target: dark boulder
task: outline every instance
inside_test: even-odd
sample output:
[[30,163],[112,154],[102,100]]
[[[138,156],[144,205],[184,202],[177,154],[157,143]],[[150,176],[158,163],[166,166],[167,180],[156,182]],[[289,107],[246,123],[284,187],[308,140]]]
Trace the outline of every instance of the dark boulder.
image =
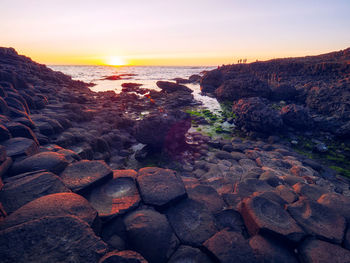
[[42,152],[31,156],[21,161],[14,163],[14,164],[11,170],[13,174],[17,174],[34,171],[41,170],[46,170],[58,175],[65,169],[68,164],[68,162],[62,153],[60,154],[56,152]]
[[218,70],[212,70],[214,71],[209,71],[204,74],[200,81],[200,87],[202,92],[207,93],[213,93],[221,84],[223,80],[223,74]]
[[256,235],[249,240],[249,245],[253,250],[259,262],[272,262],[279,263],[277,262],[290,263],[298,263],[296,256],[287,246],[282,243],[275,240],[269,239],[260,235]]
[[171,82],[165,81],[157,81],[156,84],[158,87],[167,93],[180,92],[192,93],[194,91],[186,87],[186,86]]
[[149,145],[153,148],[158,149],[171,149],[174,147],[179,148],[185,144],[185,134],[191,126],[191,122],[189,114],[179,111],[171,112],[149,116],[142,120],[137,122],[135,126],[134,133],[136,139],[141,143]]
[[345,263],[349,262],[350,256],[350,251],[345,249],[340,246],[330,243],[316,239],[306,239],[298,248],[300,259],[304,262],[316,263],[317,262],[322,262],[326,263],[330,262],[339,263]]
[[137,179],[143,203],[163,208],[172,203],[186,197],[186,191],[183,183],[180,177],[173,170],[165,169],[154,167],[140,169]]
[[236,117],[235,123],[238,127],[247,131],[252,131],[270,134],[271,133],[278,131],[283,127],[283,121],[279,113],[275,110],[267,105],[267,101],[261,98],[257,97],[253,97],[251,98],[241,99],[233,105],[232,111],[236,114],[237,118]]
[[233,263],[241,263],[252,262],[250,263],[258,262],[247,240],[240,234],[236,232],[232,232],[227,230],[222,230],[214,235],[204,243],[204,246],[210,253],[214,255],[218,262]]
[[4,125],[0,124],[0,142],[7,140],[11,138],[11,133],[9,131]]
[[35,263],[46,262],[75,262],[96,263],[103,254],[107,252],[107,245],[97,237],[87,223],[76,217],[70,216],[62,216],[60,217],[46,217],[34,220],[0,231],[0,251],[2,262],[6,263],[15,262],[31,262]]
[[167,212],[167,216],[172,227],[182,243],[190,245],[197,246],[201,245],[204,241],[213,235],[217,230],[215,224],[214,217],[206,207],[206,206],[196,201],[189,199],[185,199],[176,205],[171,207]]
[[178,241],[170,226],[166,217],[158,212],[151,210],[141,209],[130,213],[125,217],[124,221],[126,228],[128,242],[131,248],[143,255],[149,262],[166,262],[175,250],[178,244]]
[[92,188],[97,185],[101,184],[113,178],[113,172],[109,166],[105,162],[101,161],[93,161],[81,160],[83,161],[76,162],[68,165],[62,173],[60,177],[64,184],[74,192],[81,193],[86,191]]
[[168,262],[169,263],[194,262],[192,263],[211,263],[213,262],[207,255],[203,253],[200,249],[182,245],[176,251],[172,256]]
[[284,106],[281,110],[281,114],[284,124],[285,124],[293,128],[298,129],[312,128],[313,126],[313,122],[312,118],[311,118],[308,110],[304,107],[299,105],[291,104],[290,105]]
[[39,143],[36,137],[36,136],[31,129],[27,126],[23,124],[16,122],[12,122],[8,124],[5,125],[13,137],[21,137],[28,138],[34,140],[39,146]]
[[56,193],[71,192],[62,182],[57,176],[49,172],[40,172],[42,173],[30,174],[26,175],[26,174],[11,177],[11,181],[6,183],[0,192],[0,202],[2,202],[5,210],[9,214],[13,212],[22,206],[31,201],[42,196]]
[[279,101],[288,101],[290,100],[295,101],[298,94],[298,92],[295,87],[286,84],[282,84],[274,87],[272,87],[271,98],[272,100]]
[[16,158],[30,156],[38,152],[39,148],[36,142],[30,139],[21,137],[16,137],[18,138],[13,138],[3,142],[2,145],[6,147],[7,155],[13,158]]

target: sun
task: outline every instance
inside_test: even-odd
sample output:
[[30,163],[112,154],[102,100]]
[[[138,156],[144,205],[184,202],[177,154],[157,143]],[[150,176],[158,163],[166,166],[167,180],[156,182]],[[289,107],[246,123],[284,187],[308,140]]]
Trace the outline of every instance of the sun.
[[114,66],[121,66],[126,64],[125,60],[120,57],[114,56],[113,57],[109,57],[107,60],[107,65]]

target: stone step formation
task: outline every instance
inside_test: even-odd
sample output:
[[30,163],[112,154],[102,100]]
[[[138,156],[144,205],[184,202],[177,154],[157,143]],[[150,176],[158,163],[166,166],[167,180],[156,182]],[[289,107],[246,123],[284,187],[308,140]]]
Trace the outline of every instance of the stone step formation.
[[[350,194],[348,181],[338,179],[325,167],[296,153],[289,146],[257,140],[251,140],[234,137],[229,140],[211,138],[198,132],[187,134],[190,124],[189,115],[177,110],[183,106],[196,105],[192,95],[185,86],[173,83],[159,82],[160,92],[150,91],[147,97],[126,92],[119,94],[112,92],[95,93],[89,90],[87,85],[21,56],[12,49],[0,48],[0,262],[155,262],[223,262],[350,262]],[[126,161],[133,158],[141,160],[150,153],[158,153],[170,159],[161,167],[127,167]],[[139,120],[140,113],[147,110],[151,115]],[[141,151],[133,148],[140,143],[145,145]],[[175,169],[173,159],[182,165]],[[191,144],[185,142],[190,136]]]

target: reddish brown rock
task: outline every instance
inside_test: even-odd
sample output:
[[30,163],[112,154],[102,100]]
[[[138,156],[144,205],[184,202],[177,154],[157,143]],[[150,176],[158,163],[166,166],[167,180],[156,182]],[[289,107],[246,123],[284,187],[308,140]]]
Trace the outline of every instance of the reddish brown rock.
[[165,169],[155,167],[141,168],[138,174],[137,181],[139,186],[142,199],[144,203],[160,207],[162,208],[168,205],[172,202],[179,200],[186,197],[186,191],[183,183],[180,177],[173,170]]
[[328,262],[337,263],[346,263],[350,262],[350,251],[343,248],[337,245],[316,239],[307,239],[300,245],[298,249],[300,257],[302,262],[319,263],[330,263]]
[[147,263],[147,261],[138,253],[134,251],[129,250],[126,250],[122,251],[114,251],[107,254],[100,259],[99,263]]
[[65,185],[73,191],[79,193],[84,192],[92,188],[97,185],[101,184],[113,178],[113,171],[107,166],[105,162],[101,161],[90,161],[84,160],[68,165],[65,169],[60,176]]
[[256,196],[249,198],[245,199],[242,204],[241,211],[245,224],[248,230],[251,235],[255,235],[260,233],[269,232],[278,235],[287,239],[291,241],[296,242],[300,241],[305,234],[290,215],[278,204],[265,198]]
[[242,235],[236,232],[232,232],[227,230],[222,230],[213,236],[204,243],[204,247],[217,258],[219,262],[232,263],[241,263],[252,262],[250,263],[258,262],[255,257],[253,251],[249,245],[248,241],[244,239]]
[[88,194],[87,198],[91,204],[98,212],[100,217],[108,217],[122,214],[137,207],[141,200],[139,194],[136,184],[135,180],[135,176],[136,172],[133,170],[118,171],[114,170],[113,173],[113,179],[108,181],[104,184],[96,187]]
[[316,202],[304,199],[302,199],[288,206],[287,210],[297,222],[300,225],[304,228],[307,233],[314,236],[323,238],[336,243],[341,243],[343,238],[346,225],[346,221],[342,216],[326,207]]
[[326,193],[321,196],[317,201],[319,203],[327,207],[335,212],[340,214],[346,218],[349,223],[350,221],[350,198],[340,194],[334,193]]
[[97,224],[97,213],[88,202],[87,200],[79,195],[72,193],[58,193],[44,196],[36,199],[26,204],[14,212],[5,219],[0,225],[0,229],[3,229],[15,226],[33,220],[48,216],[62,216],[64,215],[75,216],[79,218],[89,224],[90,226],[95,227]]

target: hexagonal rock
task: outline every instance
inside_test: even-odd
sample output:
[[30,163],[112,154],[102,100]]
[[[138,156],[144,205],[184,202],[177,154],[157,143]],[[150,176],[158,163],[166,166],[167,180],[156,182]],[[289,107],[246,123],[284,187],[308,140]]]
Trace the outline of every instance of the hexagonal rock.
[[275,192],[283,199],[288,203],[292,203],[299,199],[295,192],[286,186],[284,185],[280,185],[275,188]]
[[195,200],[203,204],[213,213],[217,213],[221,211],[224,208],[225,204],[222,198],[221,197],[214,188],[209,186],[203,185],[198,185],[196,186],[187,188],[188,197],[193,200]]
[[305,235],[301,228],[297,225],[293,218],[278,204],[265,198],[257,196],[245,199],[242,203],[241,212],[246,226],[248,230],[251,235],[255,235],[259,233],[269,232],[283,237],[289,240],[296,242],[300,241],[303,236]]
[[172,202],[179,200],[186,197],[186,191],[183,183],[180,177],[173,170],[165,169],[154,167],[149,167],[147,168],[143,168],[139,170],[137,180],[139,187],[142,199],[146,204],[157,206],[163,208],[168,205]]
[[185,199],[176,205],[171,207],[167,212],[168,219],[176,234],[184,245],[185,244],[196,246],[200,245],[217,231],[215,224],[214,218],[206,206],[196,201],[189,199]]
[[256,179],[247,179],[242,182],[236,184],[235,187],[235,193],[236,193],[243,197],[247,197],[251,195],[255,192],[260,192],[271,191],[275,189],[272,187],[264,181]]
[[77,162],[73,163],[67,166],[60,176],[65,185],[73,191],[73,192],[80,193],[87,191],[93,187],[100,184],[104,183],[108,180],[113,178],[113,172],[109,166],[105,162],[101,161],[92,161],[84,160]]
[[95,187],[89,194],[87,198],[91,204],[98,212],[100,217],[108,217],[122,214],[138,206],[141,200],[139,194],[134,177],[128,176],[128,172],[119,172],[113,171],[114,175],[112,180],[107,181],[105,184]]
[[222,230],[214,235],[203,244],[205,248],[219,260],[219,262],[228,263],[244,263],[249,262],[253,263],[257,261],[253,252],[253,251],[249,245],[248,241],[244,239],[242,235],[236,232],[232,232],[227,230]]
[[169,263],[177,263],[186,262],[211,263],[213,262],[207,255],[203,253],[200,249],[182,245],[177,250],[172,256],[168,262]]
[[71,192],[63,183],[60,178],[52,173],[48,172],[42,172],[40,173],[32,174],[22,177],[18,176],[19,179],[6,183],[3,188],[0,192],[0,202],[2,202],[5,210],[9,214],[13,212],[22,206],[31,201],[42,196],[43,196],[55,193]]
[[319,203],[342,215],[343,216],[350,222],[350,198],[340,194],[334,193],[326,193],[328,194],[324,194],[316,201]]
[[95,226],[97,219],[97,211],[90,205],[86,199],[79,195],[72,193],[58,193],[44,196],[36,199],[26,204],[17,210],[7,217],[4,221],[0,223],[0,229],[3,229],[15,226],[33,220],[48,216],[60,216],[62,215],[75,216],[79,218],[87,223],[91,226]]
[[350,251],[343,248],[337,245],[316,239],[307,239],[300,245],[298,249],[300,258],[302,262],[319,263],[330,263],[328,262],[337,263],[348,263],[350,258]]
[[11,170],[13,174],[17,174],[34,171],[39,170],[46,170],[56,174],[60,174],[64,170],[68,164],[68,162],[64,156],[64,155],[54,152],[42,152],[31,156],[21,161],[14,163],[14,164]]
[[303,183],[297,183],[293,185],[293,187],[294,191],[298,194],[306,197],[311,200],[315,201],[318,200],[321,196],[322,195],[328,192],[327,190],[323,188],[316,185],[312,185]]
[[177,247],[178,241],[165,216],[155,211],[146,209],[141,209],[130,213],[125,217],[124,222],[126,229],[127,237],[130,247],[144,256],[149,262],[166,262],[167,260]]
[[44,262],[77,262],[96,263],[99,259],[107,250],[106,244],[97,237],[87,223],[76,217],[70,216],[62,216],[60,217],[46,217],[34,220],[0,231],[0,251],[2,262]]
[[303,227],[308,234],[320,237],[336,243],[341,243],[342,241],[346,225],[346,221],[342,216],[326,207],[316,202],[305,199],[302,199],[288,206],[287,210],[297,222],[297,223]]
[[231,229],[230,230],[238,232],[242,234],[246,234],[246,231],[244,223],[240,213],[232,209],[226,209],[215,215],[215,222],[218,229],[221,230],[227,228]]
[[14,158],[29,156],[34,155],[32,154],[38,153],[39,149],[38,145],[34,142],[36,141],[30,139],[21,137],[16,137],[18,138],[13,138],[3,142],[2,145],[6,147],[7,155],[8,156]]
[[250,239],[249,244],[253,250],[259,262],[273,262],[294,263],[298,263],[298,261],[295,254],[280,242],[277,242],[273,240],[268,239],[260,235],[256,235]]
[[108,253],[100,259],[99,263],[147,263],[147,261],[138,253],[134,251],[129,250],[125,250],[123,251],[113,251],[109,253]]

